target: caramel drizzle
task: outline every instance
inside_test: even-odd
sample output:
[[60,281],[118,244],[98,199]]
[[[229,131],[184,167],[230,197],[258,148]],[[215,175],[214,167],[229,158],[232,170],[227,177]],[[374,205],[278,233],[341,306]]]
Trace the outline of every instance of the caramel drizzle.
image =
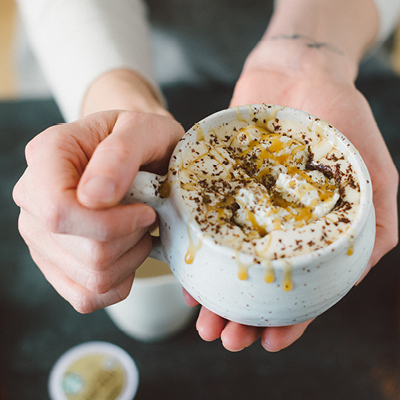
[[[238,131],[232,138],[230,142],[231,144],[239,134],[245,134],[249,139],[249,147],[240,154],[242,159],[256,149],[259,154],[255,163],[259,172],[254,178],[261,182],[263,177],[271,172],[271,167],[266,167],[260,171],[265,159],[271,160],[274,165],[285,165],[289,175],[298,175],[305,181],[317,189],[320,200],[325,201],[331,199],[334,195],[335,185],[331,185],[327,177],[324,185],[317,184],[302,170],[295,166],[288,163],[294,160],[296,153],[304,150],[307,146],[292,138],[286,142],[280,141],[281,135],[256,126],[249,126]],[[206,204],[206,217],[212,212],[217,212],[219,219],[224,219],[226,208],[236,202],[245,210],[247,219],[258,233],[263,237],[268,233],[259,225],[255,218],[255,214],[231,194],[216,205]],[[312,207],[300,207],[296,204],[289,202],[275,194],[272,198],[272,203],[278,207],[284,208],[293,219],[297,222],[297,226],[302,226],[308,223],[312,217]],[[283,283],[283,290],[288,291],[292,290],[292,265],[288,260],[284,260]],[[202,238],[198,244],[194,245],[188,226],[190,245],[185,257],[185,262],[189,264],[193,263],[195,255],[202,245]],[[248,278],[248,270],[251,265],[242,264],[238,252],[235,257],[238,263],[238,278],[244,280]],[[267,149],[261,145],[258,140],[254,140],[248,132],[248,128],[258,128],[262,140],[268,140],[270,144]],[[274,282],[275,274],[272,265],[269,260],[265,270],[264,280],[268,283]],[[187,190],[198,189],[198,184],[181,184]],[[204,153],[192,160],[186,169],[200,160],[208,153]],[[200,128],[197,133],[197,140],[204,140],[204,132]],[[279,155],[282,150],[294,144],[296,146],[289,152]],[[281,229],[281,221],[277,218],[274,222],[274,229]],[[238,121],[248,122],[241,116],[239,109],[236,107]],[[215,158],[214,160],[227,171],[227,166]],[[218,152],[217,147],[225,147],[225,145],[219,145],[213,147],[223,159],[224,157]],[[280,208],[272,208],[271,213],[278,213]],[[243,166],[242,160],[236,159],[236,164]],[[268,121],[275,118],[277,110],[275,110],[275,114],[269,117]],[[352,243],[347,253],[352,255]],[[320,130],[322,135],[322,128],[317,126]],[[196,177],[197,174],[191,171]]]
[[243,263],[240,259],[240,253],[239,251],[235,251],[235,259],[238,265],[238,278],[241,280],[246,280],[248,277],[248,271],[252,263],[247,264]]
[[347,237],[348,238],[349,246],[347,250],[347,255],[350,256],[354,254],[354,250],[355,236],[356,238],[354,229],[350,226],[349,226],[345,233],[345,234]]
[[[244,264],[240,259],[240,253],[239,251],[235,251],[235,260],[237,261],[238,267],[238,277],[240,280],[244,280],[248,279],[248,272],[249,268],[255,263]],[[264,281],[267,283],[273,283],[275,280],[275,273],[274,269],[270,260],[263,260],[265,264]]]
[[198,251],[201,249],[202,245],[203,238],[200,238],[198,243],[195,246],[190,230],[190,223],[194,221],[192,217],[188,222],[187,224],[187,228],[189,240],[189,246],[186,254],[184,259],[187,264],[192,264]]
[[[241,159],[252,153],[256,149],[259,154],[255,163],[258,171],[260,171],[254,178],[261,182],[264,176],[269,175],[272,169],[268,166],[263,169],[265,159],[271,160],[274,166],[279,165],[285,165],[289,175],[297,175],[317,190],[320,200],[325,201],[330,200],[334,195],[335,186],[330,184],[328,179],[325,177],[325,185],[321,185],[313,181],[304,171],[293,165],[288,164],[294,160],[295,155],[299,152],[304,150],[307,146],[296,140],[291,139],[285,143],[281,141],[281,135],[277,133],[272,133],[260,127],[250,126],[251,127],[241,129],[234,137],[232,141],[240,134],[244,134],[248,137],[250,142],[247,149],[241,153]],[[313,216],[312,211],[314,204],[310,207],[299,207],[297,204],[288,202],[275,194],[272,199],[272,205],[282,208],[289,213],[291,218],[298,222],[297,226],[308,224]],[[261,140],[267,140],[270,144],[268,148],[262,147],[258,140],[253,140],[247,130],[250,128],[257,128],[261,136]],[[280,155],[276,155],[284,149],[293,145],[297,145],[291,151]],[[249,216],[250,211],[246,211],[249,217],[248,219],[252,224],[255,219],[254,216]],[[280,229],[280,221],[276,221],[275,229]],[[277,213],[280,209],[271,209],[271,213]],[[257,225],[253,224],[254,228],[261,233]],[[299,190],[298,194],[301,198],[304,194]],[[244,166],[240,160],[236,160],[238,164]]]
[[275,280],[275,273],[272,264],[273,263],[269,260],[264,260],[266,264],[265,269],[264,277],[264,281],[267,283],[273,283]]
[[[310,185],[317,189],[320,200],[325,201],[329,200],[333,197],[335,186],[330,184],[327,178],[324,186],[315,182],[302,170],[295,166],[289,164],[289,161],[293,160],[295,155],[300,151],[304,150],[306,146],[297,141],[292,139],[285,143],[280,140],[281,135],[276,133],[272,133],[260,127],[251,126],[240,130],[232,137],[231,143],[239,134],[245,134],[251,140],[247,149],[241,153],[241,160],[256,149],[260,152],[259,156],[255,162],[257,168],[260,172],[254,178],[260,182],[264,176],[271,173],[271,167],[265,167],[262,171],[263,160],[268,159],[272,161],[274,165],[286,165],[289,175],[298,175]],[[271,204],[284,209],[297,223],[298,227],[309,223],[312,218],[312,207],[299,207],[296,203],[291,203],[281,198],[277,195],[273,195]],[[265,236],[266,232],[256,221],[254,213],[245,207],[243,207],[247,215],[247,219],[261,236]],[[264,148],[257,140],[253,140],[248,132],[248,128],[257,128],[260,132],[261,136],[261,140],[268,140],[270,144],[269,148]],[[225,204],[219,204],[215,206],[207,205],[207,214],[213,211],[217,211],[221,215],[225,214],[219,210],[227,205]],[[281,155],[275,155],[282,150],[291,146],[293,143],[297,146],[289,152]],[[194,164],[203,158],[207,154],[201,154],[190,162],[187,168]],[[273,228],[277,230],[281,229],[281,222],[277,219]],[[215,160],[226,172],[228,167],[216,159]],[[279,208],[271,208],[271,213],[279,213]],[[235,159],[237,165],[243,166],[243,162],[239,159]],[[185,183],[184,188],[190,190],[190,186]],[[224,145],[214,146],[217,151],[217,147],[224,147]],[[236,202],[232,198],[231,203]],[[299,193],[300,197],[304,194]],[[193,171],[192,172],[199,178]]]
[[288,291],[292,290],[293,286],[292,277],[292,265],[290,261],[288,260],[282,259],[283,267],[283,289],[284,291]]
[[171,185],[168,179],[168,175],[165,180],[161,183],[159,191],[160,197],[164,198],[168,198],[170,194],[171,189]]

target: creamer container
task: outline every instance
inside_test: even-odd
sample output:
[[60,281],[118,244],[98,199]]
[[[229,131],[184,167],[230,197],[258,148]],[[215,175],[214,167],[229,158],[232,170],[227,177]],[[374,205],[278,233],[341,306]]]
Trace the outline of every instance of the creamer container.
[[136,394],[139,382],[139,373],[134,361],[128,353],[116,345],[105,342],[96,341],[83,343],[72,348],[62,355],[54,366],[50,374],[48,385],[50,400],[132,400]]

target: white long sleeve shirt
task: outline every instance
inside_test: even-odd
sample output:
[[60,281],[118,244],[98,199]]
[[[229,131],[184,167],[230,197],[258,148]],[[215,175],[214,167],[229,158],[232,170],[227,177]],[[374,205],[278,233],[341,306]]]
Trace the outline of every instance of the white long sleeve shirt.
[[[249,7],[241,0],[229,1],[230,7],[226,7],[213,0],[194,2],[162,0],[147,0],[147,5],[141,0],[17,0],[24,25],[31,45],[66,121],[71,121],[79,118],[83,99],[90,84],[102,74],[113,69],[128,68],[136,71],[153,86],[156,93],[162,98],[158,83],[179,80],[196,80],[202,75],[207,75],[219,80],[233,82],[240,72],[245,57],[261,36],[266,27],[265,15],[272,10],[272,2],[260,1],[260,6],[248,14]],[[380,16],[380,28],[378,40],[385,40],[394,29],[400,13],[400,0],[374,0]],[[242,22],[246,22],[247,17],[251,23],[252,29],[244,29],[237,34]],[[151,30],[148,15],[148,8],[155,11],[151,14],[154,30]],[[166,39],[165,33],[171,26],[175,27]],[[153,54],[164,54],[160,59],[154,58]],[[204,57],[203,48],[207,48],[207,57]],[[153,45],[158,49],[153,53]],[[234,19],[230,21],[226,14]],[[247,7],[244,13],[243,5]],[[183,13],[184,17],[177,18]]]

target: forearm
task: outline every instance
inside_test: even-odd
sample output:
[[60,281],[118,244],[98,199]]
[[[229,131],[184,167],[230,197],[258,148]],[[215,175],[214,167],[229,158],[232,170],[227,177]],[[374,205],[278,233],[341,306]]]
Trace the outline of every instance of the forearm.
[[82,102],[90,87],[102,76],[118,69],[128,69],[138,73],[154,92],[158,91],[153,72],[150,33],[150,29],[146,16],[146,8],[143,0],[120,0],[116,1],[90,0],[18,0],[20,14],[36,57],[39,61],[57,102],[67,122],[80,118],[83,106]]
[[277,0],[272,19],[266,32],[259,44],[250,56],[246,64],[246,68],[270,65],[272,67],[299,70],[303,73],[317,70],[337,74],[342,74],[345,79],[355,79],[357,74],[359,61],[374,41],[378,32],[379,19],[375,4],[370,0]]

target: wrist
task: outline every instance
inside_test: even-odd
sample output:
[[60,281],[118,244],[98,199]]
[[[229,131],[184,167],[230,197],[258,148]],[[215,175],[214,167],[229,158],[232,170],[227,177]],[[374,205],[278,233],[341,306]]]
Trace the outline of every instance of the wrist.
[[263,71],[274,72],[292,77],[294,79],[314,79],[320,76],[329,76],[335,80],[345,82],[354,83],[358,72],[358,63],[349,58],[338,49],[332,47],[328,49],[310,44],[309,39],[300,36],[290,37],[282,37],[263,38],[257,45],[248,57],[245,63],[242,74],[249,73],[255,71]]
[[319,72],[337,75],[339,79],[355,80],[360,60],[374,41],[377,34],[379,21],[377,11],[374,4],[371,0],[276,0],[274,12],[267,30],[259,44],[250,56],[246,67],[262,66],[290,70],[294,73],[298,72],[314,74]]
[[116,70],[110,71],[96,79],[89,88],[85,96],[82,106],[82,117],[95,112],[110,110],[124,110],[151,113],[170,116],[169,112],[165,109],[161,95],[158,95],[149,83],[142,79],[136,72],[125,69]]
[[349,58],[358,63],[377,38],[379,27],[379,15],[373,0],[301,0],[277,0],[273,16],[264,38],[280,35],[299,35],[310,38],[317,44],[327,44],[341,51]]

